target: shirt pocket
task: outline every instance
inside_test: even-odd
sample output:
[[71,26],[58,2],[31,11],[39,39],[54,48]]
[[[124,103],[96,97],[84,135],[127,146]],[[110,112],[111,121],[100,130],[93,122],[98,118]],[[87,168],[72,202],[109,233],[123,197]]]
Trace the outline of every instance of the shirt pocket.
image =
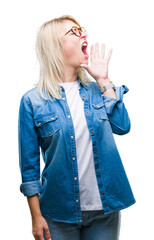
[[56,132],[60,130],[60,126],[58,116],[56,113],[52,114],[54,113],[46,115],[45,115],[38,118],[33,121],[35,121],[35,125],[39,133],[40,137],[44,138],[45,137],[51,136]]
[[97,116],[99,119],[109,120],[108,117],[106,110],[105,105],[101,100],[100,102],[92,103],[92,105],[94,112]]

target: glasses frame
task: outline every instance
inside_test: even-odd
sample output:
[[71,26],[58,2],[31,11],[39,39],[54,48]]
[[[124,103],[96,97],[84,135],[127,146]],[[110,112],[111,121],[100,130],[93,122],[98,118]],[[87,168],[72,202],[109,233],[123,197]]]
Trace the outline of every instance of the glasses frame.
[[81,31],[82,32],[87,32],[84,27],[78,27],[74,26],[67,32],[66,32],[64,36],[67,35],[70,31],[74,32],[72,33],[79,37],[81,36],[81,34],[78,36],[73,30],[73,28],[75,28]]

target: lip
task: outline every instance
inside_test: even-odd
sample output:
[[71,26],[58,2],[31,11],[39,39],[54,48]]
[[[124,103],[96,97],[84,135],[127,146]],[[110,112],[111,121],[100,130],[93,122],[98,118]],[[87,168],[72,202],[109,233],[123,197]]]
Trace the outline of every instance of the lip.
[[86,43],[88,47],[88,42],[86,41],[84,41],[81,46],[81,50],[83,45],[85,43]]
[[89,58],[88,52],[87,54],[83,53],[82,48],[83,44],[86,43],[87,44],[86,48],[86,50],[88,46],[88,42],[86,41],[84,41],[81,46],[81,50],[85,57],[88,58]]

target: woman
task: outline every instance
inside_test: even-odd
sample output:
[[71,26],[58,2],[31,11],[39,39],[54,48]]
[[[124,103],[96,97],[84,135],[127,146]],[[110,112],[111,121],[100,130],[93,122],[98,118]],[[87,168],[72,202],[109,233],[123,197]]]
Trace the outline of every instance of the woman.
[[[84,28],[71,16],[65,15],[45,23],[41,26],[37,36],[36,49],[40,65],[40,78],[37,86],[25,93],[21,99],[19,113],[19,156],[22,179],[20,190],[27,198],[32,218],[32,232],[35,239],[40,240],[47,239],[62,240],[77,239],[90,240],[119,240],[121,210],[134,204],[135,200],[114,140],[113,133],[121,135],[128,133],[130,129],[130,120],[123,101],[123,94],[129,91],[125,85],[116,88],[108,77],[108,65],[112,52],[112,48],[105,59],[105,47],[103,43],[99,54],[99,44],[92,45],[90,51],[91,63],[88,67],[87,34]],[[45,165],[40,177],[40,148]],[[94,81],[89,78],[86,71],[93,77]]]

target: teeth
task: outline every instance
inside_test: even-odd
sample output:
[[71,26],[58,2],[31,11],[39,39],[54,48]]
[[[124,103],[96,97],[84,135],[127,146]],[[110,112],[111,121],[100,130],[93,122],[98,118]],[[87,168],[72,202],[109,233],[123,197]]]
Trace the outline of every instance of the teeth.
[[83,43],[82,47],[83,46],[87,46],[87,43]]

